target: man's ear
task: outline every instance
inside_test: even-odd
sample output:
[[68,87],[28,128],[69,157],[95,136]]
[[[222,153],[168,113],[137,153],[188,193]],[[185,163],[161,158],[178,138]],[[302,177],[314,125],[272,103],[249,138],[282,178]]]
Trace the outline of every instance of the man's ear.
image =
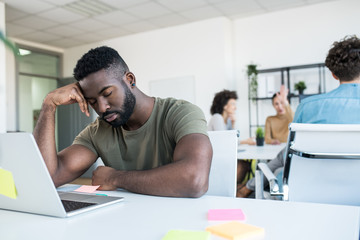
[[126,79],[128,83],[129,83],[131,87],[135,87],[136,83],[136,79],[134,74],[132,72],[128,72],[127,74],[126,72]]
[[337,80],[339,80],[339,79],[335,74],[331,72],[333,77]]

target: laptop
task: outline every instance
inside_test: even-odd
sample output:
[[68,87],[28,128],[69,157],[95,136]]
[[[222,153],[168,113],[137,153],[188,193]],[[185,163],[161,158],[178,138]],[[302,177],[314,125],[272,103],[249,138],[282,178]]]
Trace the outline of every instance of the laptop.
[[4,195],[0,194],[0,209],[10,210],[38,214],[59,217],[68,217],[82,213],[122,201],[124,197],[115,197],[92,194],[88,194],[73,192],[58,192],[53,182],[34,138],[31,133],[2,133],[0,136],[0,168],[11,172],[12,173],[17,193],[16,199],[11,198]]

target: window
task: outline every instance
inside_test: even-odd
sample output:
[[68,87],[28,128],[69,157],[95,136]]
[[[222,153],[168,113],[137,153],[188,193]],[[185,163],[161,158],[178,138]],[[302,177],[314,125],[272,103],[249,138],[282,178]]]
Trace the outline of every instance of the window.
[[17,128],[19,131],[32,132],[36,123],[44,97],[51,91],[57,88],[57,81],[59,78],[59,55],[54,54],[42,53],[42,52],[30,49],[22,48],[21,53],[22,54],[18,61],[18,75],[17,100],[18,104],[17,108],[18,114]]

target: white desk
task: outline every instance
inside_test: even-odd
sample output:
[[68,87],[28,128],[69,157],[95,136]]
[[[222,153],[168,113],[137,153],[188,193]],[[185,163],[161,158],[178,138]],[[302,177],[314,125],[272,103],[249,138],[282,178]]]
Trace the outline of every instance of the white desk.
[[[8,211],[0,210],[0,238],[5,240],[30,239],[83,239],[87,240],[112,239],[141,240],[160,240],[170,229],[195,230],[204,230],[206,227],[217,223],[207,221],[207,213],[208,209],[225,208],[241,208],[246,216],[246,223],[265,228],[265,239],[276,240],[310,240],[314,239],[339,240],[359,240],[359,221],[360,211],[359,207],[273,201],[207,196],[195,199],[170,198],[141,195],[120,191],[115,192],[105,192],[109,195],[124,196],[124,202],[69,218],[65,219]],[[67,185],[67,189],[76,189],[77,185]],[[212,235],[211,239],[219,239]]]
[[238,150],[237,158],[240,159],[251,159],[266,160],[275,158],[280,151],[284,148],[286,147],[286,143],[283,143],[279,145],[272,145],[266,144],[263,146],[250,145],[242,144],[244,145],[239,145]]

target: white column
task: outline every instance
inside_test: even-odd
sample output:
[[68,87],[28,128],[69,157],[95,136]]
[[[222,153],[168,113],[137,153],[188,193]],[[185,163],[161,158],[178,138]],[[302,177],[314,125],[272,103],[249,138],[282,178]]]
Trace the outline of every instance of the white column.
[[[5,46],[3,43],[0,43],[0,133],[2,133],[6,132],[6,118],[7,120],[6,113],[6,68],[5,61],[6,57]],[[0,29],[5,35],[5,4],[1,2],[0,3]]]

